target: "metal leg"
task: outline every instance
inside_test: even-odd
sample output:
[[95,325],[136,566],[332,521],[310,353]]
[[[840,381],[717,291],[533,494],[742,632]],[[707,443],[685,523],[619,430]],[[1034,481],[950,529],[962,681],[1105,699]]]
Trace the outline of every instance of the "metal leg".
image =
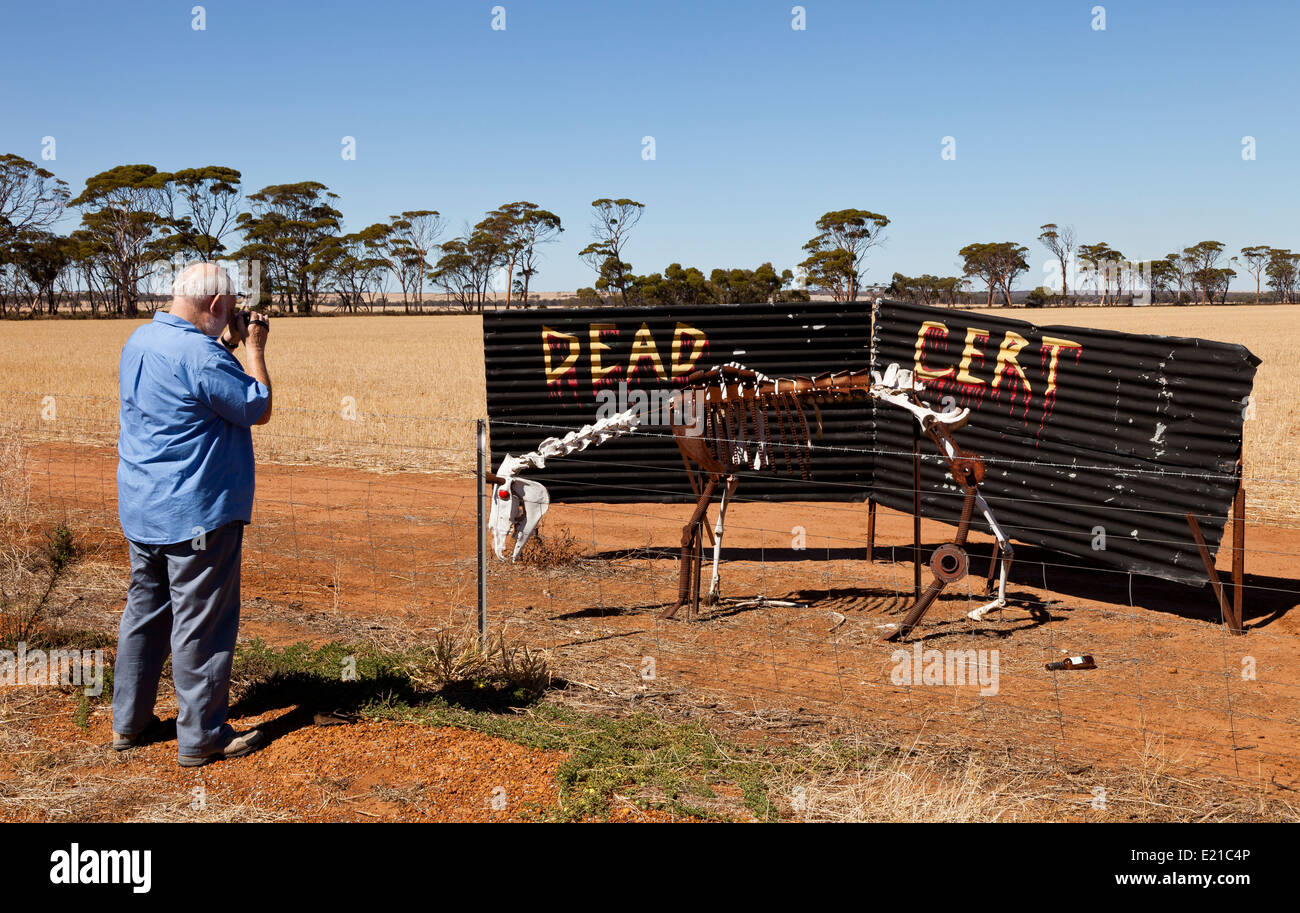
[[693,607],[698,604],[698,558],[702,535],[703,517],[720,477],[711,474],[699,498],[691,516],[683,528],[681,540],[681,555],[679,573],[679,588],[677,602],[660,614],[660,618],[673,618],[681,607],[689,601]]
[[728,503],[733,494],[738,483],[737,477],[731,476],[727,480],[720,499],[718,518],[714,530],[713,553],[713,561],[711,581],[705,604],[715,605],[720,597],[720,579],[719,570],[720,554],[724,529],[725,515]]
[[994,556],[1000,564],[997,594],[993,600],[967,613],[968,617],[973,620],[980,620],[990,612],[1000,610],[1006,606],[1006,585],[1010,565],[1014,557],[1014,550],[1008,538],[997,522],[983,495],[977,492],[975,496],[975,503],[985,518],[996,541]]

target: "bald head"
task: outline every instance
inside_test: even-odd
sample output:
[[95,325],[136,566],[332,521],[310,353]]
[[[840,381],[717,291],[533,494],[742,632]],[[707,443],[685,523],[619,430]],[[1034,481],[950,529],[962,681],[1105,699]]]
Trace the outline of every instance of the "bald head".
[[207,335],[215,337],[220,335],[225,328],[236,303],[235,286],[226,270],[216,263],[200,262],[186,267],[173,283],[173,296],[169,312],[190,322]]

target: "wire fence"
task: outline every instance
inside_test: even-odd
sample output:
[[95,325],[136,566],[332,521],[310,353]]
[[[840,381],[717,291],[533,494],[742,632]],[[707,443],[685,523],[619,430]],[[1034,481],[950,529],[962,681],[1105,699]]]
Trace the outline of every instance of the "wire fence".
[[[1144,764],[1155,751],[1170,769],[1249,782],[1297,785],[1300,775],[1300,677],[1293,660],[1300,530],[1252,524],[1246,547],[1245,636],[1230,635],[1210,589],[1177,585],[1045,550],[1018,546],[1009,584],[1010,607],[976,622],[965,613],[986,601],[980,570],[991,556],[992,540],[977,523],[969,545],[972,575],[948,587],[905,643],[882,642],[914,601],[912,517],[879,508],[874,551],[867,552],[867,508],[860,501],[769,503],[745,499],[743,486],[728,510],[720,564],[721,598],[694,619],[658,617],[678,599],[678,556],[691,504],[554,504],[542,525],[540,543],[513,564],[489,556],[485,597],[488,623],[550,652],[565,680],[636,702],[667,694],[728,708],[879,728],[899,739],[930,739],[1078,768]],[[458,417],[367,415],[316,437],[303,422],[276,429],[288,411],[277,406],[275,422],[254,431],[259,460],[254,521],[245,533],[244,620],[281,638],[421,637],[444,627],[470,628],[478,621],[478,551],[485,532],[476,515],[488,492],[473,476],[476,421]],[[53,418],[41,415],[42,394],[9,391],[5,432],[27,443],[32,494],[48,509],[84,527],[116,532],[115,397],[56,397]],[[923,558],[952,537],[952,527],[925,518],[922,525]],[[1053,671],[1046,664],[1087,653],[1096,669]],[[706,544],[702,577],[707,590],[713,556]],[[1294,490],[1300,475],[1267,480]],[[536,425],[539,439],[566,429]]]

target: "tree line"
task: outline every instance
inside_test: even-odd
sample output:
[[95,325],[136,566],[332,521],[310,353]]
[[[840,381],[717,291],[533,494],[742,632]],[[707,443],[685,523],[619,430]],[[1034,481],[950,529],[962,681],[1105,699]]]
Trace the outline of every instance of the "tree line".
[[[440,289],[444,302],[470,312],[501,301],[496,287],[504,277],[504,306],[530,306],[544,248],[565,231],[560,216],[528,200],[503,204],[447,240],[447,220],[435,209],[406,210],[357,231],[345,232],[337,194],[315,181],[270,185],[245,196],[239,170],[218,164],[165,173],[148,164],[121,165],[92,176],[76,196],[52,172],[15,154],[0,155],[0,317],[26,312],[56,314],[62,301],[76,309],[87,303],[92,315],[136,316],[161,268],[198,260],[230,260],[257,265],[258,305],[300,314],[313,314],[325,301],[352,313],[385,304],[395,283],[406,312],[423,310],[428,290]],[[818,292],[845,303],[882,293],[926,303],[974,303],[974,281],[982,283],[989,306],[999,297],[1009,306],[1017,280],[1029,270],[1029,248],[1016,242],[977,242],[961,247],[962,275],[909,277],[895,272],[889,284],[865,285],[867,255],[884,241],[889,218],[866,209],[828,211],[818,219],[797,272],[765,262],[756,267],[701,269],[673,263],[660,272],[638,274],[627,259],[628,242],[646,207],[629,198],[600,198],[591,203],[590,242],[578,254],[594,273],[593,285],[578,290],[579,303],[654,305],[801,301]],[[1071,227],[1047,223],[1037,239],[1060,265],[1060,291],[1035,287],[1026,304],[1078,303],[1083,285],[1103,304],[1117,304],[1142,292],[1179,303],[1224,301],[1237,263],[1255,279],[1257,303],[1266,284],[1277,301],[1292,302],[1300,272],[1300,253],[1254,245],[1228,258],[1223,243],[1205,240],[1159,259],[1132,262],[1106,242],[1079,244]],[[50,230],[70,210],[81,216],[77,227],[64,236]]]
[[[1243,247],[1237,255],[1229,255],[1223,242],[1204,240],[1156,259],[1130,259],[1107,242],[1079,243],[1072,227],[1049,223],[1042,225],[1037,239],[1058,264],[1060,290],[1037,285],[1023,300],[1026,306],[1067,305],[1088,297],[1104,306],[1133,302],[1138,297],[1147,297],[1151,303],[1198,304],[1225,303],[1231,282],[1239,273],[1228,264],[1240,265],[1255,282],[1255,304],[1261,303],[1265,285],[1272,291],[1274,302],[1293,303],[1300,274],[1300,255],[1288,249],[1259,245]],[[985,288],[985,305],[992,306],[998,296],[1006,306],[1013,306],[1012,295],[1018,278],[1029,270],[1029,248],[1016,242],[974,242],[957,251],[963,263],[963,275],[909,277],[896,272],[886,293],[924,303],[955,303],[961,294],[973,302],[972,279],[978,279]]]
[[[76,196],[52,172],[15,154],[0,155],[0,316],[57,312],[61,301],[76,309],[87,303],[91,315],[137,316],[148,299],[149,283],[181,262],[226,260],[257,265],[258,305],[311,315],[327,300],[338,309],[354,312],[388,303],[389,290],[397,285],[405,311],[423,310],[427,291],[439,289],[445,302],[469,312],[500,301],[495,287],[504,276],[504,306],[529,306],[544,247],[565,231],[560,216],[528,200],[504,204],[449,239],[446,219],[435,209],[408,210],[356,231],[345,231],[337,194],[318,181],[271,185],[245,195],[239,170],[219,164],[167,173],[145,164],[119,165],[90,177]],[[627,240],[645,206],[628,199],[599,199],[592,202],[593,241],[579,254],[596,271],[594,286],[580,291],[582,299],[629,303],[734,302],[807,298],[807,293],[790,288],[794,274],[765,263],[754,269],[714,269],[709,274],[674,263],[661,273],[636,275],[624,258]],[[69,211],[81,216],[77,227],[63,236],[50,229]]]
[[[92,314],[137,315],[146,286],[163,264],[222,259],[259,263],[260,305],[274,304],[294,313],[311,314],[329,295],[342,310],[370,309],[395,281],[407,310],[422,308],[427,285],[441,287],[454,301],[481,303],[497,270],[507,267],[519,297],[526,304],[542,247],[563,231],[559,217],[529,201],[508,203],[490,212],[462,236],[442,242],[447,223],[436,209],[408,210],[354,232],[345,232],[337,194],[318,181],[271,185],[244,196],[240,171],[222,165],[163,172],[150,165],[121,165],[90,177],[77,197],[49,171],[12,153],[0,157],[0,317],[23,303],[55,313],[59,297],[86,298]],[[70,208],[80,213],[80,226],[65,236],[49,230]]]

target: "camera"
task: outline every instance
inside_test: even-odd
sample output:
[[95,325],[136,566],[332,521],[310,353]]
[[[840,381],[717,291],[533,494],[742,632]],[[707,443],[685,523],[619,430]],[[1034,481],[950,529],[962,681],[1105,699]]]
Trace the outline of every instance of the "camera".
[[246,339],[253,312],[244,309],[235,308],[228,319],[227,328],[220,336],[220,343],[232,352],[236,350],[241,340]]

